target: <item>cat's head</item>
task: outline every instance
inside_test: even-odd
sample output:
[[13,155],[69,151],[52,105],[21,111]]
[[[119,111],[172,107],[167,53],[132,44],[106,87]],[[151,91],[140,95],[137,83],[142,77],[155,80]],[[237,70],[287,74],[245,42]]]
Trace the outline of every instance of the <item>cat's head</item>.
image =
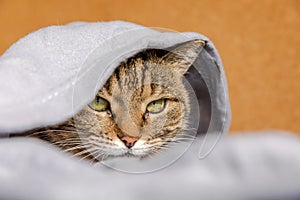
[[183,81],[185,74],[200,52],[205,43],[200,40],[193,40],[180,45],[169,52],[161,50],[146,50],[130,58],[119,66],[98,93],[93,101],[75,116],[76,122],[76,126],[85,148],[95,157],[102,159],[108,157],[128,156],[145,157],[166,148],[171,144],[186,138],[188,128],[188,117],[191,110],[189,96]]

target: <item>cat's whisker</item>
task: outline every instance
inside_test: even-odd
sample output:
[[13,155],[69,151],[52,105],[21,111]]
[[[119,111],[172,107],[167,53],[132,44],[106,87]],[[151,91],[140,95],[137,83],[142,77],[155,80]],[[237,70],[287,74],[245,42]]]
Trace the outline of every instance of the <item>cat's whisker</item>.
[[183,136],[185,137],[177,136],[178,137],[174,138],[174,141],[179,141],[177,140],[182,141],[192,141],[196,139],[196,137],[187,137]]
[[93,157],[91,153],[88,153],[88,154],[80,159],[81,160],[83,160],[91,156]]
[[89,144],[91,144],[98,147],[98,148],[102,148],[105,147],[110,149],[114,149],[116,147],[111,145],[114,143],[105,144],[103,143],[99,143],[99,141],[89,141]]
[[51,144],[57,144],[71,142],[80,142],[80,143],[83,141],[77,138],[78,139],[73,138],[75,139],[71,138],[73,139],[65,139],[54,142]]
[[94,162],[92,163],[99,162],[104,159],[103,158],[104,153],[101,151],[99,150],[101,149],[96,149],[98,150],[91,153],[93,157],[94,158],[90,161]]
[[69,142],[71,143],[66,142],[65,143],[55,144],[57,146],[61,148],[64,148],[66,146],[78,146],[83,144],[80,143],[73,143]]
[[64,152],[68,152],[76,150],[78,150],[90,147],[90,145],[84,144],[79,144],[81,145],[77,145],[74,147],[69,148],[64,150]]
[[100,161],[100,160],[104,160],[109,156],[103,152],[99,151],[95,153],[97,154],[93,157],[96,157],[94,158]]
[[94,158],[90,159],[89,163],[93,166],[95,166],[98,162],[102,161],[101,160],[93,155],[93,157]]
[[[82,150],[86,148],[88,148],[88,147],[87,145],[77,144],[65,144],[63,145],[58,146],[65,152],[72,153],[74,153],[71,151],[78,151]],[[68,146],[72,146],[70,147],[68,149]]]
[[82,143],[82,141],[75,141],[77,140],[71,141],[67,141],[62,140],[52,143],[53,144],[57,146],[63,147],[69,145],[81,145]]
[[193,141],[195,140],[195,138],[181,137],[178,137],[174,138],[174,141],[190,141],[188,142]]
[[65,130],[53,129],[49,129],[47,130],[39,131],[32,133],[31,133],[25,136],[35,136],[43,133],[56,132],[71,133],[77,133],[77,131]]
[[174,140],[190,140],[188,141],[193,140],[197,137],[193,137],[178,135],[180,136],[176,136],[175,135]]
[[56,142],[52,144],[59,146],[74,145],[78,145],[82,143],[78,141],[75,142],[69,141],[67,141],[63,142],[65,141],[58,141],[60,142]]
[[181,136],[190,137],[196,137],[196,133],[178,133],[177,136]]
[[89,155],[92,151],[96,151],[95,150],[88,148],[86,148],[86,150],[81,151],[71,156],[73,157],[77,156],[81,156],[88,153]]

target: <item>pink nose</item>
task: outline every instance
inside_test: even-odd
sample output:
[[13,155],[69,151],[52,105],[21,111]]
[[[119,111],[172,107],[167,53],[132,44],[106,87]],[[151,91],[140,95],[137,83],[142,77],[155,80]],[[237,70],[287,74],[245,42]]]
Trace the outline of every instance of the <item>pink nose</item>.
[[124,136],[119,139],[125,144],[127,148],[132,148],[136,142],[139,138],[135,137]]

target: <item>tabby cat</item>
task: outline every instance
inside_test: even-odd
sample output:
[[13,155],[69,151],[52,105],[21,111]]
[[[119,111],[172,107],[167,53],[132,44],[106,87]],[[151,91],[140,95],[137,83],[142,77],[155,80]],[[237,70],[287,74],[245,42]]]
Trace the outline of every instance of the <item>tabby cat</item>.
[[99,161],[107,158],[114,157],[134,156],[135,157],[144,158],[166,148],[171,144],[189,138],[188,130],[189,126],[190,100],[183,81],[185,74],[198,55],[205,44],[203,40],[192,40],[179,45],[170,50],[149,49],[143,51],[128,59],[119,65],[96,96],[92,102],[85,107],[76,115],[71,119],[59,125],[44,128],[27,132],[26,135],[44,140],[53,144],[77,156],[95,161]]

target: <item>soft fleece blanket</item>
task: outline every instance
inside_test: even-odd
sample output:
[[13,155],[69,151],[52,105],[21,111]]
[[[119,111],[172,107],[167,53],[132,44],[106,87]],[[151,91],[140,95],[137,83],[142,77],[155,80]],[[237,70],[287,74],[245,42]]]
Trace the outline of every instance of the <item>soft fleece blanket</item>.
[[32,140],[0,140],[0,199],[7,200],[92,200],[98,199],[123,200],[143,199],[148,200],[159,199],[163,200],[170,199],[179,199],[196,200],[200,199],[211,200],[295,200],[300,198],[300,138],[285,132],[269,131],[257,133],[250,132],[222,138],[211,153],[205,159],[198,159],[198,144],[191,148],[178,160],[171,165],[155,172],[139,174],[125,173],[114,170],[101,164],[94,167],[71,158],[48,145]]

